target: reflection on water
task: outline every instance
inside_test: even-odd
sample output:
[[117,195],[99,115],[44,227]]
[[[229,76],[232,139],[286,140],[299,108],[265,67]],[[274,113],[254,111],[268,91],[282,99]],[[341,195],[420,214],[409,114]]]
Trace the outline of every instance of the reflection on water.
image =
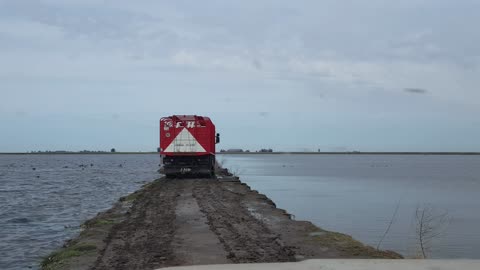
[[156,172],[158,167],[159,159],[157,155],[0,155],[0,269],[25,269],[29,267],[37,268],[40,258],[62,245],[65,240],[74,236],[79,230],[79,226],[83,221],[96,215],[97,212],[107,209],[120,197],[134,191],[147,181],[151,181],[159,176]]
[[253,188],[267,195],[280,207],[295,215],[297,219],[309,220],[325,229],[347,233],[367,244],[376,246],[391,219],[397,204],[401,204],[392,226],[381,247],[397,251],[407,256],[414,256],[418,254],[414,216],[417,206],[430,205],[438,212],[447,211],[450,218],[450,223],[442,235],[434,239],[431,245],[431,253],[433,258],[480,258],[480,215],[478,209],[480,209],[480,156],[362,155],[221,155],[217,158],[224,161],[225,166],[240,173],[241,179]]

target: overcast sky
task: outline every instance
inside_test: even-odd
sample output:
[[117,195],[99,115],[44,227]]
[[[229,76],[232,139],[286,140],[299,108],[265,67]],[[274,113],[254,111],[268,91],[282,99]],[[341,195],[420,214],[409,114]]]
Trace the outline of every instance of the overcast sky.
[[222,136],[221,148],[256,149],[266,147],[276,150],[377,151],[480,151],[480,5],[480,1],[402,0],[254,1],[226,1],[36,0],[0,0],[0,151],[109,149],[115,147],[118,151],[155,150],[158,146],[158,122],[161,116],[176,114],[197,114],[211,116]]

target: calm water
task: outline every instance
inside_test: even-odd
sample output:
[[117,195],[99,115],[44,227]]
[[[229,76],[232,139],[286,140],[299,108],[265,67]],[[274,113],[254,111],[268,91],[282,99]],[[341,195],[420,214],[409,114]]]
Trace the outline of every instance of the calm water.
[[95,216],[97,212],[107,209],[120,197],[134,191],[147,181],[151,181],[159,176],[157,172],[159,160],[157,155],[5,155],[0,155],[0,269],[27,269],[31,267],[36,269],[41,258],[62,245],[66,239],[73,237],[79,230],[79,225],[87,219]]
[[480,156],[453,156],[329,155],[221,155],[218,159],[240,175],[241,179],[255,189],[267,195],[280,207],[295,215],[296,219],[310,220],[322,228],[347,233],[367,244],[376,246],[392,217],[398,203],[399,210],[392,226],[381,247],[399,252],[407,256],[415,256],[418,252],[416,237],[415,214],[417,206],[429,205],[434,215],[447,212],[450,220],[442,229],[443,233],[431,242],[431,258],[480,258]]
[[[480,258],[480,198],[480,156],[443,156],[285,155],[220,155],[218,159],[224,162],[225,166],[239,173],[242,179],[255,189],[268,195],[279,207],[287,210],[299,219],[309,220],[326,229],[343,232],[371,245],[376,245],[387,226],[398,203],[400,208],[389,233],[383,243],[382,248],[395,250],[410,257],[417,253],[415,237],[414,214],[417,205],[429,204],[437,211],[447,211],[452,220],[441,237],[432,243],[432,255],[436,258]],[[157,172],[159,160],[158,155],[32,155],[0,156],[0,269],[24,269],[30,267],[36,268],[40,258],[62,245],[64,241],[78,233],[79,225],[85,220],[108,208],[120,197],[138,189],[141,185],[158,177]]]

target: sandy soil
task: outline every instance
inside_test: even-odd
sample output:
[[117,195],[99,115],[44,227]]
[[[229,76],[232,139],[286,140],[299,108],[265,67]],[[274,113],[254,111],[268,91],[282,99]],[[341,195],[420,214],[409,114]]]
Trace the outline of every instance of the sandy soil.
[[371,247],[364,245],[347,235],[323,230],[306,221],[294,221],[291,215],[280,209],[267,197],[253,190],[233,177],[224,176],[217,179],[159,179],[130,195],[121,199],[113,208],[86,222],[82,232],[77,238],[66,243],[65,247],[45,259],[42,265],[43,269],[152,269],[170,266],[185,265],[265,262],[289,262],[312,258],[402,258],[399,254],[388,251],[378,251]]

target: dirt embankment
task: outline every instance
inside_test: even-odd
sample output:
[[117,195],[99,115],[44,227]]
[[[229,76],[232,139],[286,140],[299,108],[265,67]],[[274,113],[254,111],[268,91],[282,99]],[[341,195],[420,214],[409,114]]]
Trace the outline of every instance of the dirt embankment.
[[402,258],[399,254],[388,251],[380,251],[364,245],[347,235],[323,230],[306,221],[295,221],[284,210],[278,209],[270,199],[231,177],[222,177],[222,179],[159,179],[145,186],[140,190],[123,198],[111,209],[86,222],[83,230],[78,237],[66,243],[62,249],[45,258],[42,264],[42,269],[154,269],[169,266],[225,263],[284,262],[313,258]]

